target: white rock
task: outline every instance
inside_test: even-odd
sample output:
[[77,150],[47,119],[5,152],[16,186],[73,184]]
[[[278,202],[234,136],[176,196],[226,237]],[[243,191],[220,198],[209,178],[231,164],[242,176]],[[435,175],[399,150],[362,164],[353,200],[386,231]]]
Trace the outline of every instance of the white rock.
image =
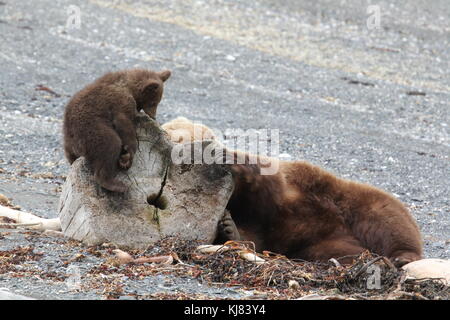
[[402,269],[406,271],[407,276],[413,278],[417,279],[428,278],[442,278],[444,282],[448,285],[450,284],[450,260],[438,259],[423,259],[416,261],[412,262],[403,266]]
[[237,58],[231,55],[226,55],[225,59],[229,61],[235,61],[236,59]]
[[290,154],[286,153],[282,153],[277,157],[280,159],[287,161],[291,159],[293,157]]

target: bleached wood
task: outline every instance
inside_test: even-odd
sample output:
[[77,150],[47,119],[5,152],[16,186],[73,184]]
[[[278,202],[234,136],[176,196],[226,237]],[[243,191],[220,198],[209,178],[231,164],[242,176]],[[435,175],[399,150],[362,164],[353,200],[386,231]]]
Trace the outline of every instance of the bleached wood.
[[33,214],[26,212],[9,208],[4,206],[0,205],[0,216],[15,220],[17,222],[11,225],[31,228],[36,229],[41,231],[50,230],[59,231],[61,230],[61,226],[59,218],[48,219],[39,217]]

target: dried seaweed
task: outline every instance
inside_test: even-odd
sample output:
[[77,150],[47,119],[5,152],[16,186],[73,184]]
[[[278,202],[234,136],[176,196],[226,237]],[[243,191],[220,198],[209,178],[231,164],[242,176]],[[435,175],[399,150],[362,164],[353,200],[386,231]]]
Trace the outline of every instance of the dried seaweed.
[[42,258],[43,253],[33,251],[35,249],[31,247],[20,247],[10,250],[0,251],[0,275],[9,272],[13,272],[17,270],[19,266],[26,262],[32,261],[36,261]]
[[258,255],[266,261],[262,264],[257,264],[243,259],[238,255],[239,250],[252,250],[248,243],[235,242],[227,243],[231,250],[209,254],[202,254],[195,250],[200,243],[196,241],[188,241],[175,238],[167,238],[155,244],[155,248],[148,249],[146,253],[153,252],[157,248],[157,254],[176,253],[181,260],[191,268],[189,274],[209,284],[225,286],[236,286],[268,293],[270,298],[288,299],[301,297],[312,292],[350,298],[367,299],[449,299],[449,287],[438,281],[430,279],[421,281],[409,279],[404,280],[404,272],[394,267],[387,258],[375,255],[367,251],[356,257],[353,264],[345,266],[336,265],[332,262],[328,263],[320,263],[292,260],[280,255],[267,252]]
[[[143,250],[127,251],[132,258],[126,263],[118,261],[114,244],[82,248],[78,242],[72,241],[65,242],[65,246],[82,249],[82,253],[75,254],[62,258],[62,264],[66,266],[72,263],[82,263],[87,257],[95,257],[103,262],[95,265],[82,274],[80,291],[93,290],[107,299],[116,299],[120,297],[163,299],[184,299],[209,298],[202,295],[188,295],[182,292],[166,293],[149,293],[145,295],[127,292],[125,279],[140,280],[157,275],[172,276],[196,279],[205,284],[216,286],[224,286],[253,293],[247,299],[381,299],[446,300],[450,299],[449,287],[437,279],[406,279],[403,271],[396,268],[386,258],[365,252],[354,258],[354,263],[350,265],[341,265],[335,260],[328,263],[319,263],[289,259],[284,256],[269,252],[255,253],[253,243],[243,242],[226,242],[226,249],[207,253],[198,249],[203,241],[184,240],[174,237],[168,237]],[[33,247],[19,247],[12,250],[0,251],[0,273],[13,277],[37,277],[54,281],[63,281],[67,279],[66,269],[42,270],[33,266],[45,253],[35,252]],[[142,261],[160,261],[156,259],[143,259],[165,255],[173,257],[168,263],[142,263]],[[242,258],[242,252],[251,252],[265,261],[257,263]]]

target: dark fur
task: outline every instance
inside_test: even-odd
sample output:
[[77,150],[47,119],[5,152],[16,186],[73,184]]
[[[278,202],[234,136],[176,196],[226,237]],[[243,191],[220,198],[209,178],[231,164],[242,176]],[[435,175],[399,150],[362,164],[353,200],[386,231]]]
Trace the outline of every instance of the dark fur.
[[[422,245],[421,236],[417,225],[404,205],[391,195],[372,186],[338,178],[322,169],[309,163],[300,161],[290,162],[279,161],[279,172],[274,175],[260,175],[260,165],[232,165],[235,189],[227,207],[239,231],[240,239],[253,241],[258,251],[262,249],[280,253],[292,258],[314,261],[327,261],[328,259],[356,255],[367,249],[391,259],[397,267],[422,258]],[[351,257],[340,260],[344,263],[352,262]],[[236,234],[229,230],[230,235]]]
[[163,89],[163,82],[170,77],[170,71],[165,71],[159,73],[147,70],[135,69],[108,73],[103,76],[74,95],[65,109],[63,130],[65,154],[71,165],[78,157],[83,156],[87,159],[88,164],[92,167],[96,180],[102,187],[111,191],[126,192],[125,184],[114,178],[120,169],[126,170],[130,168],[137,148],[136,130],[134,120],[137,113],[142,110],[151,117],[155,117],[157,107],[162,97]]

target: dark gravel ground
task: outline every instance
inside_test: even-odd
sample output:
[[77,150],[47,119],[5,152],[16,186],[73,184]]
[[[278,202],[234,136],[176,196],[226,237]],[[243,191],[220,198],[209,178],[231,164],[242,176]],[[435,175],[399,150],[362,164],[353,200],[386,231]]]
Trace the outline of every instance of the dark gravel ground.
[[[167,82],[165,97],[159,108],[158,121],[164,122],[178,116],[184,116],[222,130],[229,128],[280,129],[280,151],[295,159],[303,159],[322,166],[343,177],[369,183],[393,193],[409,206],[423,233],[426,257],[449,258],[450,254],[450,65],[450,5],[447,0],[419,1],[371,1],[380,7],[380,28],[370,29],[366,25],[368,1],[298,1],[292,0],[222,1],[168,1],[44,0],[24,1],[2,0],[0,6],[0,191],[24,209],[45,217],[55,217],[60,187],[69,168],[62,153],[61,128],[64,107],[71,95],[105,72],[124,68],[141,67],[172,70],[172,78]],[[62,283],[57,285],[37,279],[17,279],[0,274],[0,287],[7,287],[20,293],[42,298],[96,298],[96,293],[70,293]],[[12,232],[0,240],[0,249],[4,250],[19,246],[36,245],[51,253],[47,260],[39,260],[40,268],[60,268],[58,245],[45,238]],[[244,297],[242,293],[190,284],[186,279],[170,279],[175,283],[170,289],[221,297]],[[81,14],[80,29],[67,28],[70,5],[78,6]],[[137,290],[150,287],[155,288],[164,280],[156,277],[135,284]],[[59,252],[74,255],[77,249],[65,249]],[[40,84],[53,91],[38,90]]]

